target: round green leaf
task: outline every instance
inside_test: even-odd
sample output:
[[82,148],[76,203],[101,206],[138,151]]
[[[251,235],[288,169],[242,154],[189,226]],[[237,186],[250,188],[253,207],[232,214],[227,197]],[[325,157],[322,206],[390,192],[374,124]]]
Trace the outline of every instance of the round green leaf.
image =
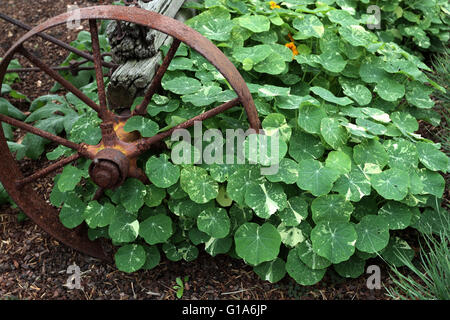
[[225,254],[229,252],[231,248],[233,243],[233,239],[230,237],[223,238],[219,239],[213,238],[211,237],[205,244],[205,251],[209,254],[214,257],[218,255],[219,254]]
[[416,145],[420,161],[425,167],[432,171],[438,171],[447,172],[448,166],[448,157],[434,146],[430,143],[422,142],[418,142]]
[[159,130],[159,127],[157,123],[147,118],[140,116],[134,116],[127,120],[127,121],[124,127],[124,131],[129,132],[137,131],[144,137],[151,137],[157,134]]
[[114,218],[115,212],[115,206],[108,202],[103,205],[100,204],[96,201],[92,201],[88,203],[88,204],[85,210],[84,209],[83,217],[90,228],[104,227],[110,224]]
[[318,159],[323,155],[324,151],[324,147],[320,139],[312,135],[299,131],[294,131],[294,132],[289,142],[289,154],[292,158],[298,162],[302,160],[311,159]]
[[341,106],[345,106],[353,103],[353,101],[347,97],[336,97],[333,93],[326,89],[321,87],[311,87],[310,90],[315,94],[327,101]]
[[146,194],[147,190],[144,184],[140,180],[133,178],[128,178],[125,182],[119,189],[121,203],[125,208],[129,212],[133,212],[131,213],[137,212],[144,205],[144,201]]
[[139,223],[135,216],[125,211],[121,212],[118,210],[110,225],[109,226],[108,231],[110,238],[114,241],[122,243],[126,242],[130,242],[134,241],[137,237],[139,232]]
[[407,172],[396,168],[392,169],[389,169],[378,174],[372,175],[370,179],[373,187],[381,196],[387,199],[399,201],[403,200],[406,196],[408,192],[409,182],[409,176]]
[[317,270],[313,270],[303,263],[299,258],[295,249],[291,249],[288,255],[286,265],[285,267],[288,274],[298,283],[305,286],[313,285],[317,283],[322,279],[326,272],[326,268]]
[[160,205],[162,201],[166,196],[166,192],[165,189],[159,188],[154,185],[149,185],[148,187],[147,185],[147,190],[145,198],[145,204],[149,207],[156,207]]
[[338,171],[342,174],[345,174],[350,173],[351,169],[351,158],[345,152],[341,151],[331,151],[328,155],[327,157],[325,166],[334,169]]
[[223,8],[219,7],[214,7],[199,14],[189,20],[188,19],[188,24],[210,40],[225,41],[230,39],[232,28],[233,30],[234,24],[230,20],[230,13]]
[[220,184],[219,189],[218,195],[216,198],[217,203],[221,206],[224,207],[228,207],[232,205],[233,201],[228,195],[224,186]]
[[206,203],[216,198],[218,194],[218,186],[217,182],[212,179],[209,175],[206,170],[200,167],[194,166],[189,166],[184,168],[181,172],[180,179],[180,184],[182,188],[189,196],[191,200],[197,203],[201,204]]
[[298,118],[298,123],[300,127],[309,133],[320,133],[321,126],[321,122],[327,115],[322,107],[309,104],[305,104],[300,107]]
[[357,249],[363,252],[371,253],[375,253],[380,251],[386,247],[389,241],[389,227],[386,221],[383,217],[375,215],[365,215],[361,220],[355,227],[356,232],[358,236],[356,244]]
[[238,23],[241,27],[245,28],[255,33],[258,33],[268,31],[270,27],[270,21],[267,17],[260,15],[247,15],[241,17],[237,19]]
[[271,223],[266,223],[261,226],[255,223],[246,223],[239,227],[235,234],[236,253],[248,263],[252,265],[257,265],[263,262],[275,260],[274,259],[278,256],[281,243],[281,238],[275,227]]
[[180,170],[178,166],[172,164],[169,160],[167,155],[161,154],[160,158],[154,156],[149,159],[146,164],[146,173],[152,183],[156,186],[160,188],[167,188],[175,184],[178,180],[180,176]]
[[419,125],[417,119],[410,114],[406,112],[393,112],[390,116],[392,121],[395,125],[401,132],[406,133],[404,132],[411,133],[416,131],[419,129]]
[[276,174],[274,174],[266,175],[267,180],[271,182],[283,182],[287,184],[291,184],[295,183],[298,179],[299,174],[298,169],[298,163],[297,163],[293,160],[286,158],[285,158],[280,161],[279,166],[279,167]]
[[263,181],[260,174],[260,169],[256,166],[252,166],[249,168],[245,166],[239,168],[229,177],[227,185],[227,193],[234,201],[240,205],[245,205],[245,195],[246,191],[251,185],[259,183]]
[[315,198],[311,204],[312,218],[316,224],[322,222],[326,221],[337,222],[346,222],[350,221],[350,217],[353,211],[353,205],[348,201],[346,201],[345,197],[341,195],[332,194],[328,194]]
[[182,96],[182,101],[185,103],[190,103],[197,107],[202,107],[207,106],[219,100],[218,95],[223,91],[220,87],[214,84],[210,85],[203,86],[200,90],[195,93],[187,95]]
[[322,118],[320,125],[320,132],[325,141],[332,147],[335,149],[338,149],[346,144],[348,138],[348,134],[344,127],[342,127],[337,119],[333,118]]
[[356,120],[356,124],[360,127],[364,128],[365,129],[372,134],[377,135],[384,135],[387,133],[388,129],[383,125],[366,119],[358,118]]
[[372,94],[370,90],[362,84],[356,83],[349,81],[342,81],[341,84],[343,89],[343,93],[354,100],[360,105],[362,106],[367,105],[372,101]]
[[180,253],[183,259],[188,262],[193,261],[198,258],[199,251],[197,247],[196,247],[186,241],[179,245],[178,246],[178,250]]
[[379,141],[375,140],[367,140],[357,145],[353,149],[353,158],[355,162],[363,167],[368,164],[377,165],[382,170],[388,162],[388,156],[383,146]]
[[183,257],[183,255],[182,254],[174,244],[165,242],[162,246],[162,249],[166,256],[170,261],[176,261],[174,262],[180,261]]
[[405,259],[409,261],[413,259],[414,255],[414,251],[407,242],[397,237],[392,237],[389,242],[388,245],[381,253],[382,258],[386,260],[390,264],[396,267],[400,267],[405,265],[403,260]]
[[349,12],[342,10],[332,10],[328,12],[327,11],[327,16],[331,22],[339,24],[345,26],[358,25],[359,23]]
[[434,233],[437,235],[441,234],[445,234],[445,232],[448,232],[449,219],[447,211],[443,210],[442,213],[436,210],[432,209],[427,209],[421,214],[420,214],[419,218],[414,227],[421,232],[425,234],[429,234]]
[[[286,68],[286,64],[285,60],[281,55],[276,52],[272,52],[270,56],[269,56],[261,62],[254,66],[254,70],[260,73],[265,73],[273,75],[277,75],[282,73],[284,72]],[[266,95],[263,93],[259,92],[261,97],[263,97]],[[265,87],[268,85],[264,86]]]
[[360,46],[365,47],[369,49],[371,45],[377,42],[377,37],[373,34],[369,32],[363,27],[359,25],[347,25],[339,28],[339,32],[344,39],[354,46]]
[[357,235],[354,226],[350,223],[325,221],[316,225],[311,232],[311,240],[314,252],[336,264],[349,259],[355,251],[355,244],[357,239]]
[[197,226],[200,231],[204,232],[214,238],[225,238],[229,234],[230,230],[230,220],[227,213],[225,209],[221,208],[208,208],[200,213],[197,219]]
[[430,97],[433,91],[432,89],[425,85],[417,81],[412,81],[408,83],[407,88],[406,98],[408,102],[412,105],[417,106],[415,107],[426,109],[433,108],[435,103]]
[[244,152],[245,158],[249,160],[250,163],[256,163],[260,164],[264,166],[269,166],[274,165],[279,163],[282,158],[286,155],[287,151],[287,145],[282,138],[278,135],[271,136],[260,134],[251,134],[246,137],[244,144]]
[[177,77],[167,81],[162,80],[162,85],[165,90],[168,90],[176,94],[181,95],[190,94],[198,92],[202,87],[201,82],[196,79],[183,76],[184,77]]
[[238,47],[234,49],[232,54],[234,59],[244,63],[245,59],[250,59],[252,66],[262,61],[268,57],[273,51],[270,45],[262,44],[263,45],[258,45],[250,47]]
[[384,218],[388,225],[391,230],[405,229],[411,224],[411,220],[413,213],[413,208],[407,206],[399,202],[389,201],[378,211],[378,215],[384,217]]
[[170,238],[173,233],[172,221],[170,217],[166,215],[162,214],[158,214],[148,218],[141,223],[139,229],[139,234],[148,244],[152,245],[166,242]]
[[348,260],[334,265],[334,268],[339,275],[346,278],[357,278],[364,274],[365,270],[365,260],[362,259],[355,255],[354,255]]
[[299,164],[299,179],[297,182],[298,187],[304,190],[310,191],[314,196],[319,196],[324,195],[329,193],[332,188],[333,184],[339,176],[339,172],[333,169],[324,166],[321,162],[314,160],[302,160]]
[[405,95],[405,86],[392,79],[388,78],[384,78],[386,79],[381,80],[375,87],[374,91],[378,93],[379,96],[383,99],[387,101],[396,101],[401,98]]
[[358,168],[354,167],[351,172],[343,175],[336,181],[333,187],[333,191],[337,192],[341,195],[345,196],[346,200],[357,202],[361,200],[365,196],[369,195],[371,192],[371,184],[366,175]]
[[286,207],[286,202],[287,198],[281,185],[268,182],[263,182],[265,183],[257,184],[255,183],[250,185],[247,189],[245,193],[245,203],[254,210],[257,215],[262,218],[268,218],[277,211],[282,210]]
[[146,252],[143,246],[135,244],[130,244],[119,248],[115,255],[115,260],[117,268],[122,271],[129,273],[135,272],[144,266],[147,257]]
[[419,169],[418,174],[423,186],[422,193],[425,194],[431,194],[439,198],[442,198],[445,187],[445,181],[443,177],[439,173],[431,171],[425,168]]
[[317,61],[317,62],[321,64],[326,70],[336,73],[338,73],[342,72],[347,64],[347,63],[344,59],[341,54],[335,51],[329,50],[328,50],[319,55]]
[[279,211],[278,215],[283,222],[287,226],[292,226],[294,227],[299,225],[303,220],[307,218],[308,214],[308,204],[301,198],[297,196],[291,198],[287,201],[287,205],[285,209]]
[[382,67],[382,63],[380,58],[372,56],[368,56],[362,63],[360,67],[359,74],[364,82],[369,83],[379,83],[384,79],[388,79],[389,75]]
[[80,182],[82,177],[83,177],[84,172],[81,170],[73,166],[69,165],[69,166],[64,167],[63,171],[60,176],[57,183],[58,189],[62,192],[66,192],[73,191],[78,183]]
[[293,35],[294,39],[298,40],[302,39],[306,39],[312,37],[321,38],[323,35],[325,30],[323,25],[319,18],[314,15],[301,15],[295,18],[292,23],[293,27],[299,31]]
[[142,269],[146,270],[150,270],[156,267],[160,262],[161,258],[160,253],[157,247],[155,246],[145,246],[146,259],[145,263],[142,267]]
[[417,167],[418,163],[418,153],[416,147],[412,142],[402,139],[396,140],[386,140],[383,144],[385,148],[389,158],[388,163],[390,168],[395,168],[404,169],[410,167]]
[[276,258],[275,260],[263,263],[255,267],[254,268],[255,273],[263,280],[271,282],[271,283],[275,283],[283,279],[286,273],[285,262],[279,258]]
[[297,227],[287,226],[283,223],[280,223],[277,229],[281,237],[282,243],[288,247],[294,247],[298,244],[302,242],[306,239],[306,236],[301,229]]
[[306,240],[299,244],[295,249],[298,256],[300,260],[310,268],[315,270],[324,269],[331,265],[330,261],[316,254],[313,249],[310,240]]
[[231,224],[231,229],[233,232],[241,225],[252,220],[253,216],[253,213],[251,209],[247,207],[241,207],[237,204],[233,204],[229,211],[230,218]]
[[69,194],[65,201],[63,206],[60,212],[59,217],[62,224],[67,228],[72,229],[78,226],[82,223],[84,219],[83,214],[86,207],[85,203],[81,200],[75,195]]
[[273,113],[266,116],[262,122],[262,126],[264,130],[266,135],[272,136],[276,133],[287,143],[291,137],[292,131],[291,127],[287,124],[285,116],[281,114],[277,113]]

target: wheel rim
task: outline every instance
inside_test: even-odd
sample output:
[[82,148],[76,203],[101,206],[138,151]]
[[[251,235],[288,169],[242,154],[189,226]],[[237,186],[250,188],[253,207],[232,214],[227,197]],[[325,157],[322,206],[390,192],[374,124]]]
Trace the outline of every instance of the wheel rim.
[[[250,92],[244,80],[236,68],[213,43],[196,31],[176,20],[156,13],[133,7],[100,6],[80,9],[80,20],[89,20],[99,99],[98,105],[87,97],[80,91],[23,48],[23,44],[32,37],[46,30],[72,20],[71,14],[67,13],[57,16],[34,28],[26,34],[8,50],[0,66],[0,84],[2,83],[8,66],[14,55],[19,53],[53,78],[98,113],[103,122],[101,126],[102,132],[102,142],[94,147],[83,144],[76,144],[62,138],[43,135],[16,120],[0,115],[0,153],[2,157],[0,164],[0,180],[11,197],[30,218],[45,231],[66,245],[94,257],[106,260],[112,260],[104,250],[99,240],[90,241],[87,236],[87,228],[82,226],[72,229],[65,228],[61,223],[58,216],[59,210],[48,204],[32,189],[30,182],[67,165],[81,157],[102,161],[101,165],[93,165],[89,170],[94,181],[105,187],[117,187],[128,177],[135,177],[148,184],[147,176],[135,165],[137,157],[156,143],[170,136],[173,131],[179,128],[187,128],[193,125],[195,121],[201,121],[212,117],[237,105],[242,104],[247,114],[251,129],[260,130],[260,121]],[[146,114],[146,108],[153,95],[160,85],[162,77],[165,73],[181,42],[195,50],[208,60],[227,80],[239,97],[221,105],[189,120],[176,127],[150,138],[141,139],[128,143],[118,138],[114,127],[124,123],[130,116],[138,114]],[[133,114],[127,117],[119,117],[108,110],[103,80],[101,55],[98,40],[97,20],[112,20],[129,22],[160,31],[174,38],[173,44],[156,74],[144,98],[143,103],[136,108]],[[58,161],[54,164],[28,177],[24,178],[13,156],[10,152],[3,131],[2,122],[24,129],[77,151],[75,155]],[[104,190],[100,189],[93,199],[100,197]],[[117,154],[120,145],[121,154]]]

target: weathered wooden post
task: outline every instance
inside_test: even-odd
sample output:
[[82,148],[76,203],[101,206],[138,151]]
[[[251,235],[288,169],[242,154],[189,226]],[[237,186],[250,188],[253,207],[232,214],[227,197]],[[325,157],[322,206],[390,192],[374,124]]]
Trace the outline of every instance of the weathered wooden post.
[[[121,22],[120,24],[115,21],[110,23],[107,29],[107,34],[112,48],[113,60],[120,65],[113,74],[108,89],[108,99],[110,102],[114,101],[115,105],[109,106],[114,109],[125,108],[129,108],[133,102],[135,97],[143,93],[151,82],[162,58],[160,47],[165,44],[171,45],[172,38],[158,31],[145,28],[131,23]],[[126,0],[125,4],[139,6],[143,9],[153,11],[176,19],[182,21],[189,19],[193,14],[192,10],[180,9],[186,0]]]

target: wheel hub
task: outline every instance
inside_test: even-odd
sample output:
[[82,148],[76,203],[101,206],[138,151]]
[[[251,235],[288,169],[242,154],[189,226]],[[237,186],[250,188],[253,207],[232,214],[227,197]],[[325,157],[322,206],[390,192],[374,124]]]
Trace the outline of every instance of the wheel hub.
[[129,172],[130,162],[128,158],[121,152],[116,149],[108,148],[100,151],[97,154],[89,169],[90,176],[97,185],[104,189],[114,189],[121,185],[127,177]]

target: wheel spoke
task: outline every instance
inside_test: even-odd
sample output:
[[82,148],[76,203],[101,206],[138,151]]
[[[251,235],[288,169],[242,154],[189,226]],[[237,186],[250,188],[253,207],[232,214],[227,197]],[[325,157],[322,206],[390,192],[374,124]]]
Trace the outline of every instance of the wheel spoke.
[[181,43],[181,41],[175,38],[174,39],[172,45],[164,59],[162,64],[158,70],[151,83],[147,91],[141,104],[137,106],[134,113],[140,115],[145,115],[147,107],[151,100],[155,92],[159,89],[161,85],[161,81],[168,68],[178,49]]
[[[45,33],[41,32],[42,33],[37,33],[38,36],[63,48],[74,53],[79,56],[84,58],[90,61],[94,61],[93,57],[89,54],[69,45],[68,44]],[[4,14],[0,13],[0,18],[5,20],[23,29],[28,31],[32,30],[32,27],[23,23]],[[113,63],[102,61],[102,65],[109,68],[114,68],[118,66]]]
[[101,198],[103,197],[105,190],[106,189],[104,189],[100,187],[99,187],[95,193],[92,199],[92,201],[97,201]]
[[16,181],[16,186],[19,188],[38,179],[39,178],[46,176],[51,173],[63,167],[68,164],[73,162],[79,159],[82,156],[78,153],[63,159],[37,172],[25,178]]
[[137,150],[130,155],[130,157],[134,157],[141,154],[150,148],[153,144],[166,138],[170,136],[175,130],[180,129],[186,129],[194,125],[195,122],[199,121],[203,121],[215,116],[233,107],[237,106],[240,102],[239,98],[236,98],[223,104],[182,123],[168,130],[149,138],[144,138],[137,141],[136,146]]
[[71,92],[76,96],[82,101],[96,111],[99,112],[100,110],[99,106],[93,101],[85,95],[82,91],[77,88],[71,83],[65,79],[55,71],[53,70],[39,59],[22,47],[18,51],[33,64],[39,68],[46,73],[56,81],[58,82],[64,87]]
[[104,120],[108,120],[110,118],[110,114],[107,107],[105,89],[103,77],[102,63],[101,65],[102,60],[101,51],[99,42],[98,33],[97,21],[94,19],[90,19],[89,21],[91,37],[95,69],[96,77],[100,107],[99,113],[99,117]]
[[46,139],[50,140],[74,150],[79,152],[83,152],[83,146],[50,133],[40,129],[32,126],[23,122],[4,115],[0,113],[0,121],[7,123],[14,127],[16,127]]

